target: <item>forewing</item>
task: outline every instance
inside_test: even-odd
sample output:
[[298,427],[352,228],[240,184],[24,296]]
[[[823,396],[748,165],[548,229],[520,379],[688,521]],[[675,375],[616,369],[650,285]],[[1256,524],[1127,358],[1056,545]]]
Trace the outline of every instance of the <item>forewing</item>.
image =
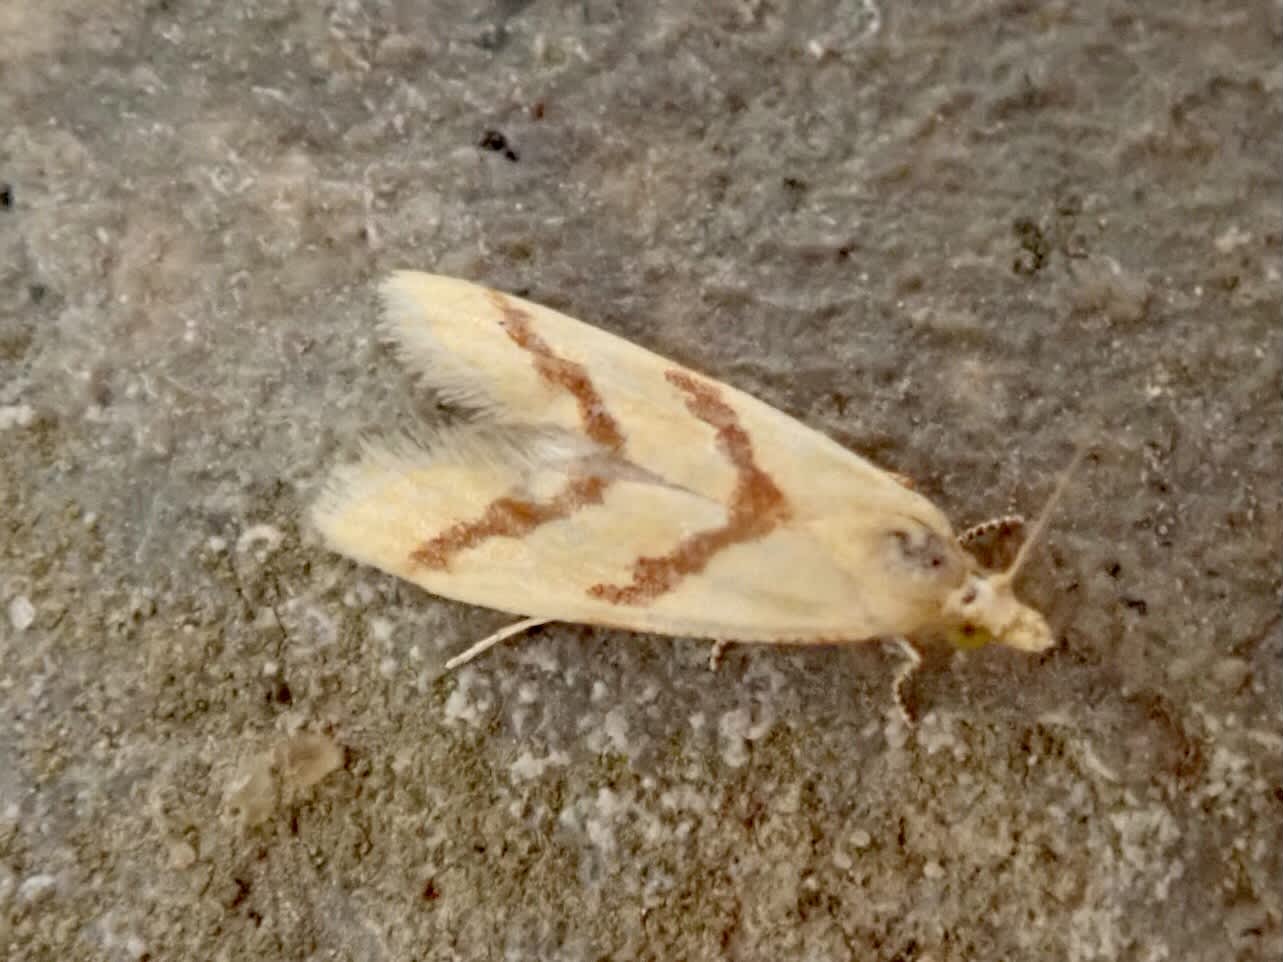
[[407,361],[418,369],[430,385],[499,419],[553,425],[584,435],[676,486],[728,504],[744,481],[744,458],[727,457],[727,449],[751,454],[754,468],[770,479],[792,506],[794,517],[816,517],[850,508],[853,498],[871,507],[910,501],[948,531],[948,525],[930,503],[908,491],[890,475],[820,433],[741,391],[703,376],[624,339],[550,309],[458,279],[414,272],[393,274],[382,286],[385,329],[400,343]]
[[697,494],[654,481],[576,473],[559,456],[540,461],[541,439],[524,449],[508,440],[487,451],[492,434],[447,437],[431,448],[373,451],[358,465],[339,472],[314,510],[313,519],[331,548],[446,597],[525,616],[617,626],[642,631],[751,641],[818,640],[875,628],[858,587],[833,562],[821,545],[798,528],[782,524],[747,542],[726,539],[731,515],[725,505]]

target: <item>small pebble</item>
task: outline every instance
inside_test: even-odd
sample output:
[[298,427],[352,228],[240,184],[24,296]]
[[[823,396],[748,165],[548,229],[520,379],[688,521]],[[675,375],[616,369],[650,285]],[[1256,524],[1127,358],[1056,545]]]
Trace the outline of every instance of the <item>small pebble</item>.
[[36,611],[33,605],[25,595],[19,595],[11,600],[8,606],[8,616],[13,627],[17,630],[22,631],[29,627],[35,620]]
[[31,904],[42,901],[55,892],[57,881],[53,875],[45,874],[38,874],[30,876],[23,880],[18,889],[18,897],[21,902]]

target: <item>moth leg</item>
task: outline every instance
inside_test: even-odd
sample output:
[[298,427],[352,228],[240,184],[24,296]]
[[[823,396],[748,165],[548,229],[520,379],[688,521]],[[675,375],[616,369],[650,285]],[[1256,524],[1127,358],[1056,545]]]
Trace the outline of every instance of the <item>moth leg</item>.
[[730,646],[731,642],[723,639],[718,639],[713,641],[708,660],[708,670],[716,672],[719,668],[725,651]]
[[480,640],[460,654],[453,657],[446,662],[445,667],[447,671],[452,670],[470,661],[498,643],[508,638],[547,623],[553,620],[544,618],[527,618],[509,625]]
[[915,728],[917,722],[904,700],[903,691],[904,686],[918,671],[922,664],[922,655],[913,644],[903,637],[892,638],[904,659],[897,669],[892,682],[892,695],[898,711],[906,727]]
[[1020,514],[1003,516],[982,522],[967,529],[958,536],[958,543],[964,547],[992,532],[1001,530],[1008,531],[1015,530],[1025,525],[1025,519]]

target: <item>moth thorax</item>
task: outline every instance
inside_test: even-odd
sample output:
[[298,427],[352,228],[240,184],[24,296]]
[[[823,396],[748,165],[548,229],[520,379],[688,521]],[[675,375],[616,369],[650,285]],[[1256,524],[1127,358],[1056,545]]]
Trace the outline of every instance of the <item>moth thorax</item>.
[[975,647],[993,641],[1021,650],[1042,651],[1054,644],[1054,636],[1042,615],[1016,598],[1008,573],[994,575],[970,574],[962,586],[949,595],[944,606],[944,614],[955,626],[950,639],[961,647]]

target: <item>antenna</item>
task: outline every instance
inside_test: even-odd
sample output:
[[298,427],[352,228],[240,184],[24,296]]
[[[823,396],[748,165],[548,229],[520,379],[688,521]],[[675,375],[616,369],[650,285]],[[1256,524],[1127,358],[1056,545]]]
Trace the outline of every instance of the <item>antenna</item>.
[[1046,502],[1029,533],[1023,542],[1014,560],[1005,571],[994,577],[1003,583],[1011,583],[1041,538],[1054,511],[1087,452],[1087,444],[1081,440],[1069,465],[1062,473],[1052,493]]

